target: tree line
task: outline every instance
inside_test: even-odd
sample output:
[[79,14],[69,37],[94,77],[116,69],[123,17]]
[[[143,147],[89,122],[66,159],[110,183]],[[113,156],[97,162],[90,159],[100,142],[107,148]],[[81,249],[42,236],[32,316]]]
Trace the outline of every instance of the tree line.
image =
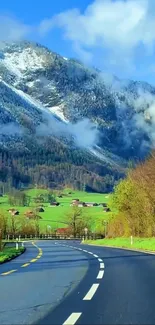
[[48,140],[42,147],[32,141],[31,144],[27,142],[27,150],[12,150],[0,149],[0,189],[1,193],[7,193],[12,187],[19,189],[31,187],[35,185],[42,186],[46,188],[62,188],[66,185],[69,185],[76,189],[81,190],[85,187],[87,191],[103,192],[103,193],[112,191],[114,185],[122,174],[103,164],[95,161],[93,158],[88,157],[81,151],[77,149],[70,150],[70,148],[52,140],[49,144]]
[[115,188],[112,197],[111,202],[111,206],[117,210],[117,213],[113,217],[110,222],[108,228],[108,236],[113,237],[130,236],[130,235],[142,237],[148,237],[155,236],[155,152],[152,152],[148,159],[138,165],[133,169],[129,170],[127,177],[120,182]]

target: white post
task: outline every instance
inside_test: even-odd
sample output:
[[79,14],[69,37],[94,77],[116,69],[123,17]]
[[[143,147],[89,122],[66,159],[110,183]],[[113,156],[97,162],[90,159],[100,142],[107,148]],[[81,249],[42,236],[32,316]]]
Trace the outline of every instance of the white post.
[[19,235],[19,242],[21,238],[21,235]]
[[131,245],[133,245],[133,236],[131,236]]
[[16,238],[16,250],[18,250],[18,238]]
[[24,242],[22,242],[22,247],[24,247]]

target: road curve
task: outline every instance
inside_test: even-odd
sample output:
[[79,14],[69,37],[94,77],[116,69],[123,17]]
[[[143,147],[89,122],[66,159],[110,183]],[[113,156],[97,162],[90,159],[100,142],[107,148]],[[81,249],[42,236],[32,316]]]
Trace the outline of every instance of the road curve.
[[68,294],[77,286],[86,273],[88,268],[88,262],[84,255],[81,255],[80,252],[64,247],[57,246],[54,241],[41,241],[39,242],[35,242],[36,246],[35,246],[30,243],[25,244],[27,248],[25,253],[15,259],[0,266],[0,324],[7,324],[11,325],[18,324],[35,324],[41,318],[42,318],[58,304]]
[[[38,324],[36,325],[61,324],[68,325],[79,324],[83,325],[90,324],[155,324],[155,310],[154,306],[155,290],[155,256],[153,255],[125,250],[82,245],[78,242],[72,241],[38,241],[35,246],[29,243],[25,254],[10,262],[0,266],[0,286],[2,294],[0,296],[0,324]],[[10,270],[17,270],[11,274]],[[38,259],[36,258],[40,253],[41,255]],[[23,264],[29,264],[24,267]]]

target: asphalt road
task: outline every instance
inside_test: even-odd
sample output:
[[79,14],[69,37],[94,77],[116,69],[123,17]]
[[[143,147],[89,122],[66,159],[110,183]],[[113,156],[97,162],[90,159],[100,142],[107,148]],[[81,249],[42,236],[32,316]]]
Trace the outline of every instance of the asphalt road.
[[42,241],[34,243],[40,248],[27,243],[27,250],[24,254],[12,261],[0,266],[0,324],[38,324],[36,325],[61,324],[69,325],[78,324],[84,325],[91,324],[155,324],[155,255],[141,253],[124,250],[82,245],[78,242],[68,241]]

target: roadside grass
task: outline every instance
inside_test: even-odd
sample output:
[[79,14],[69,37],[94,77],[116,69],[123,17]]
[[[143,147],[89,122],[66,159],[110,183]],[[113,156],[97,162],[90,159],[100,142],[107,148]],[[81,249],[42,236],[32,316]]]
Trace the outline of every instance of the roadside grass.
[[[58,194],[60,191],[56,191],[57,196],[56,197],[57,201],[60,202],[60,206],[54,207],[50,206],[49,203],[43,203],[44,208],[44,212],[37,213],[43,218],[39,222],[41,231],[45,231],[48,225],[50,225],[52,230],[60,227],[64,228],[68,225],[64,223],[66,219],[66,214],[70,212],[72,208],[70,205],[73,199],[79,199],[80,201],[89,202],[103,203],[103,202],[108,204],[110,198],[110,194],[106,194],[90,193],[80,191],[76,191],[68,188],[62,191],[61,192],[63,197],[59,199]],[[108,212],[109,213],[104,212],[102,207],[87,207],[83,208],[84,215],[90,216],[91,222],[92,230],[95,230],[98,225],[101,224],[102,220],[108,220],[112,215],[116,211]],[[34,198],[39,194],[43,193],[48,192],[48,190],[42,189],[31,189],[25,191],[27,195],[29,195],[31,199],[29,207],[23,207],[17,206],[12,208],[16,209],[20,212],[20,216],[24,216],[24,213],[28,210],[32,210],[37,206],[34,202]],[[5,211],[13,207],[8,204],[8,200],[7,196],[3,196],[5,197],[0,197],[0,208]],[[7,211],[9,217],[11,216]]]
[[155,251],[155,238],[141,238],[133,237],[133,243],[131,246],[131,239],[129,238],[120,238],[106,239],[90,240],[84,241],[84,243],[89,244],[105,246],[119,247],[122,248],[139,249],[151,251]]
[[10,260],[22,254],[25,250],[25,248],[23,247],[19,247],[19,248],[17,251],[15,247],[6,247],[4,246],[2,251],[0,251],[0,264],[1,264]]

